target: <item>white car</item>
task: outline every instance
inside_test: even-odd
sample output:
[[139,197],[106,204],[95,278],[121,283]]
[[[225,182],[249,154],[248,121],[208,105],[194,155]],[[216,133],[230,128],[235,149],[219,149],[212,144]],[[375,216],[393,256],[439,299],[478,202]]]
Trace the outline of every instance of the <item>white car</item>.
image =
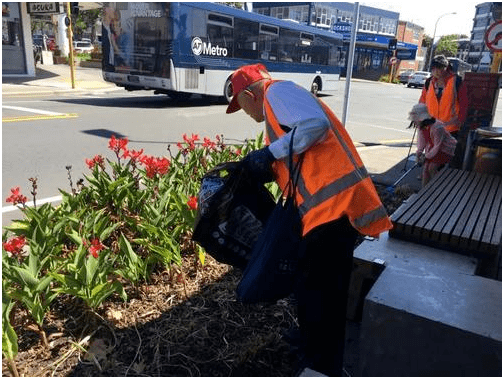
[[76,53],[90,53],[92,50],[93,52],[94,46],[88,41],[76,41],[72,44],[74,45],[74,49]]
[[421,71],[416,71],[410,79],[408,80],[407,87],[423,87],[425,83],[426,80],[431,76],[431,72]]

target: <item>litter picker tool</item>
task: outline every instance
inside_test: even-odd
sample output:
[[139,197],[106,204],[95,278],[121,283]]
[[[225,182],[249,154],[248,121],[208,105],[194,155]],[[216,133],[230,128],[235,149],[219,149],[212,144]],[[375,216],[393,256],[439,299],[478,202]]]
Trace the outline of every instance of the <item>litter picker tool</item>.
[[[410,144],[408,153],[406,158],[405,165],[402,171],[406,171],[406,169],[408,162],[411,151],[411,150],[414,140],[417,128],[415,126],[413,136]],[[412,120],[410,124],[408,127],[409,128],[411,128],[413,126],[414,122]]]
[[391,186],[387,187],[387,191],[390,193],[393,193],[395,188],[411,171],[417,167],[421,167],[421,162],[416,162],[414,165],[398,178]]

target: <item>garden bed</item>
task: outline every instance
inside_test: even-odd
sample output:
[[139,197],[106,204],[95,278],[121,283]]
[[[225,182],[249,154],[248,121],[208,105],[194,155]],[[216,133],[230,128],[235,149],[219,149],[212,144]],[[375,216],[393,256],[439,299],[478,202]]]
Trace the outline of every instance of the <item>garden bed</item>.
[[[16,303],[10,314],[10,323],[17,335],[18,351],[15,361],[19,376],[274,376],[295,376],[298,369],[296,354],[282,337],[284,331],[297,326],[295,304],[290,297],[271,304],[242,304],[236,300],[235,291],[242,271],[217,262],[210,255],[201,256],[196,245],[190,241],[190,232],[185,227],[179,230],[180,264],[165,265],[157,262],[147,280],[132,281],[126,279],[127,272],[121,271],[122,275],[108,276],[121,285],[128,300],[124,302],[117,292],[99,304],[88,297],[76,296],[62,290],[46,310],[42,325],[47,341],[45,345],[29,311],[20,303]],[[141,242],[143,238],[124,228],[125,223],[112,229],[104,224],[107,238],[102,240],[105,245],[83,232],[87,224],[83,222],[75,232],[66,232],[73,242],[65,240],[61,253],[70,256],[90,251],[85,260],[87,266],[96,254],[101,259],[108,254],[131,253],[131,248],[125,241],[127,236],[139,256],[145,255],[145,250],[134,242]],[[411,193],[407,188],[399,188],[393,195],[384,187],[376,186],[390,215]],[[193,158],[201,163],[204,156],[198,155],[194,145],[195,138],[183,137],[187,145],[180,145],[181,152],[186,152],[183,162],[190,163]],[[205,139],[207,152],[215,148],[228,160],[230,151],[219,138],[220,147]],[[96,177],[90,179],[99,183],[100,172],[97,166],[105,163],[97,156],[87,162]],[[144,161],[157,167],[146,166],[145,175],[161,175],[148,170],[161,168],[163,161],[151,158]],[[5,357],[2,361],[2,375],[12,375]],[[250,144],[234,156],[238,159],[252,148],[259,148]],[[125,141],[110,141],[111,149],[120,146],[126,147]],[[59,279],[54,288],[63,288],[63,277],[54,276]],[[184,198],[176,205],[186,214]],[[128,218],[141,220],[142,215],[127,214]],[[154,187],[155,192],[162,188],[160,180]],[[76,234],[85,234],[81,241]],[[93,231],[97,230],[96,223],[92,224]],[[192,205],[190,196],[186,206]],[[22,195],[13,192],[12,197]]]

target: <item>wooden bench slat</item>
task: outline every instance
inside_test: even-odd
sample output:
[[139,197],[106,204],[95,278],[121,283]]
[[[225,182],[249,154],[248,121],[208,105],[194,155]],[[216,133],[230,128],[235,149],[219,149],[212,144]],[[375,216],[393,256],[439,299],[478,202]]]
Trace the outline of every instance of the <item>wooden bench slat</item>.
[[[417,202],[416,206],[411,208],[407,214],[407,220],[405,216],[403,223],[404,233],[409,235],[413,235],[413,230],[418,220],[422,215],[422,210],[438,198],[444,197],[445,186],[439,185],[429,186],[426,190],[424,194],[426,196],[422,196],[422,201]],[[445,180],[450,182],[454,179],[454,175],[449,175],[443,178],[445,179],[439,183],[445,182]]]
[[466,250],[469,246],[462,243],[461,238],[462,233],[465,228],[472,230],[479,221],[479,212],[476,211],[477,205],[484,202],[485,196],[483,190],[487,181],[488,175],[482,175],[472,195],[468,199],[468,203],[457,222],[451,233],[450,242],[451,246],[459,246]]
[[456,174],[444,188],[442,195],[432,202],[432,203],[418,221],[418,227],[416,235],[423,238],[429,239],[430,237],[432,227],[434,226],[441,216],[445,213],[452,202],[452,200],[456,195],[458,193],[464,182],[463,178],[465,174],[462,170],[457,170]]
[[471,183],[465,192],[464,195],[453,211],[450,218],[443,228],[441,238],[441,242],[448,243],[452,232],[461,215],[466,207],[467,207],[471,197],[473,194],[482,176],[475,174]]
[[491,207],[492,209],[498,190],[500,193],[501,183],[501,178],[496,176],[491,176],[492,180],[491,186],[488,192],[488,196],[483,205],[481,213],[484,216],[480,218],[480,222],[476,226],[471,237],[471,241],[469,247],[472,250],[476,250],[479,245],[486,227],[488,218],[489,218]]
[[459,246],[467,246],[468,249],[470,249],[472,240],[476,237],[475,233],[478,228],[480,224],[485,224],[487,219],[488,213],[484,213],[484,206],[489,202],[493,202],[493,196],[492,187],[495,182],[495,177],[490,175],[485,175],[485,182],[481,192],[480,196],[476,202],[472,213],[476,220],[474,223],[466,223],[460,235]]
[[462,177],[460,181],[453,189],[454,195],[448,203],[448,206],[445,211],[441,214],[439,218],[432,227],[431,238],[437,241],[440,241],[444,228],[451,218],[456,207],[461,202],[464,197],[465,193],[465,188],[471,185],[476,175],[470,172],[466,172]]
[[401,210],[400,209],[396,210],[392,216],[392,222],[396,222],[400,224],[406,222],[425,201],[426,199],[430,198],[431,194],[435,191],[438,186],[433,185],[436,183],[441,183],[451,176],[456,174],[452,170],[443,169],[435,177],[428,185],[420,190],[417,195],[414,199],[408,206]]

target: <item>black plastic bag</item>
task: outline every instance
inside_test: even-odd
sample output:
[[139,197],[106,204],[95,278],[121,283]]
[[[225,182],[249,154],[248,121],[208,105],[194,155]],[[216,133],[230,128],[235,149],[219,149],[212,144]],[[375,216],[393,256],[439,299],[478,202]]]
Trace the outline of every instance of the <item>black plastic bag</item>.
[[275,205],[272,195],[263,185],[250,179],[238,162],[230,162],[219,165],[203,176],[201,183],[201,187],[198,198],[198,210],[192,239],[197,242],[213,257],[220,262],[244,269],[248,262],[252,248],[262,230],[264,225]]
[[301,218],[295,200],[295,188],[299,174],[302,156],[294,169],[292,147],[295,128],[291,137],[289,159],[289,182],[286,189],[287,195],[285,200],[281,197],[267,222],[252,251],[250,261],[237,288],[237,297],[241,302],[248,303],[275,301],[288,296],[293,290],[299,269],[299,249],[302,237],[302,227]]
[[279,201],[272,213],[253,249],[250,261],[237,288],[237,298],[244,303],[252,303],[266,301],[274,301],[288,296],[292,291],[298,269],[299,255],[298,251],[301,240],[301,222],[298,210],[292,198],[288,198],[285,202]]

